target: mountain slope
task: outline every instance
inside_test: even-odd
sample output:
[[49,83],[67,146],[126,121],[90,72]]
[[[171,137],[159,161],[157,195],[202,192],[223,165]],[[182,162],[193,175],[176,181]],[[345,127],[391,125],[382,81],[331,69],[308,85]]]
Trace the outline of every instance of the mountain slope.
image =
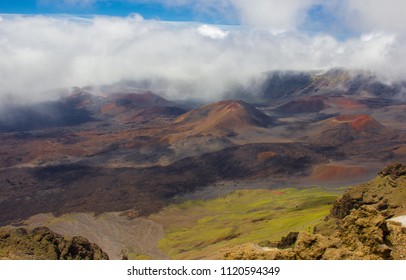
[[300,99],[293,100],[286,103],[276,108],[276,111],[285,114],[297,114],[312,113],[316,113],[326,109],[330,107],[327,103],[327,98],[322,96],[311,96],[311,97]]
[[155,107],[162,107],[173,106],[173,103],[149,91],[145,92],[118,93],[115,93],[110,95],[105,98],[100,106],[99,112],[101,115],[113,117],[123,117],[133,116],[145,109]]
[[372,140],[392,135],[396,132],[387,128],[371,117],[367,115],[338,115],[338,116],[328,119],[319,123],[319,129],[321,132],[314,136],[312,142],[317,144],[326,145],[340,145],[345,144],[354,140]]
[[331,70],[320,72],[312,72],[278,71],[270,72],[264,83],[262,97],[267,100],[280,101],[295,98],[315,95],[334,96],[340,96],[344,95],[361,98],[372,98],[376,97],[393,99],[403,95],[403,92],[406,86],[404,82],[400,82],[391,84],[386,84],[380,81],[378,77],[371,72],[363,71],[351,71],[343,69],[329,69]]
[[220,132],[224,130],[232,131],[236,131],[259,128],[265,128],[272,122],[271,118],[266,115],[254,107],[242,101],[227,100],[229,101],[221,101],[204,106],[191,111],[177,118],[175,122],[177,125],[192,129],[195,133],[203,133]]

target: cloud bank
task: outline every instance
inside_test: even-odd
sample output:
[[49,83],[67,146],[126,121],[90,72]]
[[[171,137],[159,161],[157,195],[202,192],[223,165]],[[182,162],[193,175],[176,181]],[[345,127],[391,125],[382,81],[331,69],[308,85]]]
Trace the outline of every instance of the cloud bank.
[[[153,89],[178,97],[197,97],[209,100],[217,99],[229,89],[238,84],[248,84],[266,71],[277,70],[321,70],[336,67],[363,69],[371,70],[392,79],[402,78],[406,73],[404,66],[406,62],[406,33],[400,23],[389,15],[400,15],[404,9],[383,7],[380,1],[371,0],[369,6],[360,6],[365,1],[349,0],[339,2],[337,17],[343,19],[355,14],[347,23],[356,26],[360,35],[342,41],[326,33],[311,36],[298,28],[307,18],[306,10],[313,5],[322,5],[326,0],[308,0],[272,1],[212,0],[204,1],[180,0],[174,1],[152,0],[168,5],[194,5],[195,9],[212,9],[217,2],[220,8],[231,4],[242,21],[242,26],[215,26],[206,24],[169,22],[146,20],[137,14],[125,18],[96,16],[89,18],[79,18],[72,16],[0,16],[0,94],[2,98],[26,99],[48,98],[58,89],[117,83],[124,80],[147,81]],[[380,10],[388,15],[383,19],[373,12]],[[64,0],[64,4],[74,5],[77,1]],[[388,0],[392,6],[403,2]],[[96,1],[86,1],[88,6]],[[330,8],[334,1],[329,1]]]

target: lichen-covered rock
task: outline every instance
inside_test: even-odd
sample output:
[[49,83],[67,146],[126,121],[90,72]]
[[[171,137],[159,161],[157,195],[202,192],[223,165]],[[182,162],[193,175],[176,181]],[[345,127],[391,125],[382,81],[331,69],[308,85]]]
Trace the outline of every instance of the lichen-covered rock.
[[317,260],[322,258],[327,248],[336,248],[339,240],[334,239],[317,234],[312,234],[301,232],[298,237],[297,241],[294,248],[295,253],[298,255],[298,259],[307,260]]
[[224,259],[231,260],[266,260],[270,259],[279,260],[297,260],[297,254],[291,248],[287,249],[281,250],[274,248],[267,248],[261,247],[255,244],[250,243],[239,246],[233,250],[230,251],[224,254]]
[[392,250],[391,255],[393,259],[398,260],[402,259],[406,259],[406,228],[401,226],[401,225],[402,224],[390,221],[388,223],[388,227],[390,231],[389,235],[387,236],[387,240],[391,245]]
[[[254,246],[247,250],[247,248],[241,247],[235,251],[227,254],[226,259],[270,259],[279,260],[286,259],[309,260],[335,260],[368,259],[372,260],[393,259],[402,259],[406,257],[404,245],[403,241],[406,240],[406,229],[402,231],[400,224],[390,223],[381,215],[377,209],[372,206],[362,206],[360,209],[354,210],[343,220],[337,220],[338,224],[331,233],[327,235],[319,234],[311,234],[304,232],[300,232],[293,247],[288,249],[280,249],[276,248],[264,250]],[[398,252],[403,249],[402,253]]]
[[315,228],[315,232],[311,234],[305,232],[293,233],[282,239],[288,241],[289,246],[278,246],[279,242],[269,242],[270,245],[275,244],[274,248],[265,250],[258,246],[252,246],[247,252],[242,246],[224,256],[229,259],[236,257],[240,259],[272,259],[276,260],[287,259],[314,260],[322,259],[329,260],[352,260],[369,259],[373,260],[392,259],[406,259],[406,228],[401,225],[388,219],[395,215],[406,215],[406,184],[405,165],[399,164],[394,164],[381,171],[378,177],[370,182],[351,188],[339,199],[335,202],[330,214]]
[[348,215],[351,210],[360,208],[363,205],[372,205],[380,211],[385,218],[389,218],[395,215],[399,215],[406,212],[406,165],[399,163],[394,163],[384,168],[375,179],[367,183],[356,186],[349,189],[335,202],[331,211],[331,216],[335,218],[342,219]]
[[361,192],[355,192],[357,193],[347,194],[347,193],[342,196],[339,200],[335,201],[332,209],[331,210],[331,214],[332,216],[337,218],[342,219],[348,215],[352,209],[356,209],[359,208],[362,203],[363,193]]
[[342,225],[336,236],[342,240],[343,246],[352,251],[358,252],[358,254],[364,258],[371,259],[391,259],[391,253],[390,244],[387,240],[387,237],[390,233],[386,220],[377,209],[372,206],[362,206],[359,210],[354,210],[342,221]]
[[395,180],[396,179],[402,176],[405,176],[406,174],[406,165],[405,165],[401,163],[392,163],[384,168],[380,173],[379,171],[379,176],[383,177],[388,176]]
[[0,259],[26,259],[49,260],[103,260],[108,259],[107,254],[102,251],[100,247],[95,244],[91,243],[86,239],[81,237],[66,238],[53,232],[45,227],[40,227],[32,230],[28,230],[23,228],[11,229],[4,229],[0,230]]
[[277,248],[280,249],[285,249],[290,247],[295,244],[299,235],[299,232],[290,232],[286,237],[282,237],[280,242],[279,240],[278,244],[277,242]]

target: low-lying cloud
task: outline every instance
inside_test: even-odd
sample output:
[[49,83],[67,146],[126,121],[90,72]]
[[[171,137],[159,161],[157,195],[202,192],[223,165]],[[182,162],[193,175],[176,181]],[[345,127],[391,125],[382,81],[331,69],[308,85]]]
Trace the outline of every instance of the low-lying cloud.
[[253,26],[220,26],[147,20],[138,15],[129,16],[125,18],[96,16],[91,18],[79,18],[71,16],[4,16],[0,17],[0,96],[27,99],[47,98],[57,90],[76,86],[99,85],[116,83],[124,80],[149,81],[152,88],[170,94],[174,97],[196,97],[210,100],[217,99],[232,86],[249,83],[266,71],[275,70],[321,70],[336,67],[366,69],[389,75],[396,78],[406,74],[403,66],[406,49],[406,42],[402,34],[385,30],[377,32],[370,30],[358,37],[341,41],[328,34],[311,35],[295,30],[280,32]]

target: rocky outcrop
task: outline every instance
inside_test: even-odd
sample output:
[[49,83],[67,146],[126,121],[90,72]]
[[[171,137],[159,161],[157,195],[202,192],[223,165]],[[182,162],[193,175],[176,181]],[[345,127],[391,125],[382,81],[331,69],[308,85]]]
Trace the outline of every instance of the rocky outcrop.
[[395,180],[400,177],[402,176],[406,176],[406,165],[399,163],[393,163],[384,168],[378,175],[382,177],[384,177],[388,176],[392,179]]
[[329,235],[322,233],[311,234],[304,232],[300,232],[297,237],[295,244],[290,248],[285,249],[253,247],[249,249],[243,247],[231,252],[225,254],[225,259],[250,259],[301,260],[333,260],[366,259],[376,260],[383,259],[395,259],[393,253],[396,254],[396,258],[405,258],[404,252],[400,254],[401,246],[394,248],[393,241],[406,238],[406,229],[401,227],[399,224],[387,221],[373,206],[362,206],[360,209],[352,211]]
[[[329,216],[316,227],[313,234],[303,232],[290,234],[279,242],[275,243],[275,248],[267,248],[251,245],[242,246],[224,255],[224,259],[272,259],[281,260],[285,259],[310,260],[324,259],[328,260],[371,259],[379,260],[386,259],[406,259],[406,228],[400,224],[389,220],[390,217],[406,214],[405,206],[406,196],[405,165],[401,164],[392,164],[379,173],[378,177],[368,183],[351,188],[339,199],[335,203]],[[278,246],[288,240],[291,240],[284,246]]]
[[378,175],[378,177],[367,183],[351,188],[345,192],[343,196],[335,202],[331,211],[331,216],[335,218],[342,219],[351,213],[349,212],[354,209],[358,209],[363,205],[372,205],[381,212],[381,214],[388,218],[406,213],[406,165],[399,163],[393,163],[384,168]]
[[31,259],[42,260],[107,260],[108,256],[98,245],[91,243],[86,239],[82,237],[65,238],[44,227],[40,227],[32,230],[27,230],[23,228],[20,228],[8,230],[4,229],[0,230],[0,259],[18,259],[27,260]]

